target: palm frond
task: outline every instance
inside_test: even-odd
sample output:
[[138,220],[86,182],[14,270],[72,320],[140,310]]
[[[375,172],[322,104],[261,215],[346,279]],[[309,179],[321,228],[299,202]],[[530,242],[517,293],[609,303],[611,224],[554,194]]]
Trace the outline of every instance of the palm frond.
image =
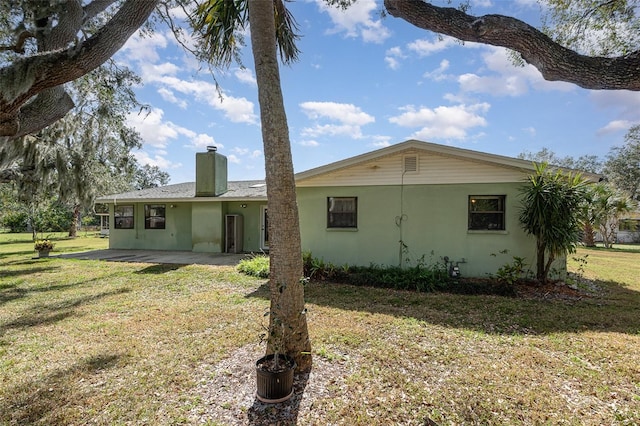
[[239,58],[239,50],[244,44],[241,33],[248,24],[248,9],[247,0],[207,0],[196,8],[193,18],[194,28],[201,45],[205,59],[217,67],[226,67]]

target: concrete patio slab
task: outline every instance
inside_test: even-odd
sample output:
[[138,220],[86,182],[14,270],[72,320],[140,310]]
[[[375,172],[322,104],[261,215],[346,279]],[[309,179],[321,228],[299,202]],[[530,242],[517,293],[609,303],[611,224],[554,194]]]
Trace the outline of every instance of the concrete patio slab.
[[104,250],[95,250],[83,252],[58,254],[49,256],[52,257],[91,260],[98,260],[140,263],[163,264],[186,264],[219,265],[236,266],[240,260],[251,255],[245,254],[213,253],[199,253],[188,251],[134,250],[114,249],[108,249]]

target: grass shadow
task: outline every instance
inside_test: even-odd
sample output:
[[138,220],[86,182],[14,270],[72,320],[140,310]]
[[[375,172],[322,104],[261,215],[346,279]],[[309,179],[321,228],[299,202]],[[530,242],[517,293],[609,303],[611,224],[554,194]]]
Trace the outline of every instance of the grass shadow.
[[[60,268],[56,266],[41,266],[27,269],[17,270],[9,271],[11,270],[4,270],[0,271],[0,279],[5,278],[10,278],[41,273],[50,272],[55,270],[59,270]],[[2,290],[2,286],[0,286],[0,290]]]
[[16,256],[37,256],[37,252],[32,249],[28,249],[30,250],[26,250],[7,252],[3,252],[2,255],[3,257]]
[[[0,306],[9,302],[23,298],[33,293],[43,293],[63,291],[94,283],[99,283],[105,280],[105,275],[87,280],[63,284],[53,284],[45,286],[24,288],[17,282],[0,284]],[[27,273],[26,271],[4,272],[8,276],[16,276],[27,275],[31,273],[49,272],[60,268],[50,268],[30,269]],[[3,273],[0,273],[0,278],[3,278]],[[119,274],[111,274],[114,275],[121,275]]]
[[[613,282],[598,282],[603,290],[599,296],[572,300],[560,299],[541,299],[480,295],[462,295],[443,293],[424,293],[329,283],[309,283],[305,289],[305,301],[310,304],[346,310],[413,318],[428,323],[455,328],[461,328],[489,334],[549,334],[557,332],[580,332],[587,331],[616,332],[635,335],[640,333],[640,293]],[[270,298],[267,284],[264,284],[246,297]]]
[[123,288],[117,290],[81,297],[75,299],[36,305],[32,306],[28,311],[13,320],[0,325],[0,336],[4,335],[8,330],[26,328],[52,324],[65,319],[75,314],[74,309],[80,306],[91,303],[100,299],[114,295],[130,292],[128,288]]
[[84,399],[91,399],[91,392],[97,392],[96,388],[86,387],[81,389],[77,386],[79,381],[91,381],[92,376],[99,375],[102,371],[115,367],[122,355],[114,354],[101,354],[88,357],[65,369],[56,370],[46,377],[36,378],[11,389],[5,389],[7,397],[0,399],[0,424],[64,424],[64,420],[59,417],[64,415],[62,410],[71,403],[81,406]]
[[169,272],[179,270],[187,265],[181,264],[154,264],[149,266],[148,266],[135,272],[135,274],[163,274]]

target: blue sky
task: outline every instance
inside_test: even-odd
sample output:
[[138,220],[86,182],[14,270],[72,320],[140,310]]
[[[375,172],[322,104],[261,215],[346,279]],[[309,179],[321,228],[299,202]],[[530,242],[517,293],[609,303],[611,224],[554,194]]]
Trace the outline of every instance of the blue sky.
[[[430,142],[514,157],[523,152],[536,152],[545,146],[560,156],[606,155],[612,146],[622,146],[626,132],[632,125],[640,123],[640,92],[620,91],[589,91],[568,83],[545,81],[533,66],[515,67],[504,49],[471,43],[463,44],[420,29],[391,16],[381,18],[382,1],[360,0],[346,12],[327,8],[321,0],[299,0],[288,4],[300,27],[300,61],[280,68],[295,171],[299,172],[413,138]],[[134,36],[115,58],[139,73],[144,83],[136,89],[138,99],[150,108],[141,114],[131,112],[128,123],[138,129],[144,140],[143,148],[133,153],[142,164],[156,165],[171,175],[171,183],[194,181],[194,155],[212,145],[229,158],[229,180],[264,179],[264,162],[254,68],[249,45],[244,52],[244,70],[236,65],[215,73],[221,91],[217,93],[211,71],[179,47],[170,31],[159,27],[152,36]],[[534,0],[475,0],[471,14],[499,13],[515,16],[533,25],[539,20],[539,8]]]

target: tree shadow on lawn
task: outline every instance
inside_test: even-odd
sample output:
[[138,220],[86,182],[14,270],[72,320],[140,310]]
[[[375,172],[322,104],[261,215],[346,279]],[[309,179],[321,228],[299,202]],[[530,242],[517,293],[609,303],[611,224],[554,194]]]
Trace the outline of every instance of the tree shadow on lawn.
[[[107,278],[103,276],[87,280],[64,284],[57,284],[37,286],[32,286],[22,287],[20,283],[16,282],[10,283],[0,284],[0,306],[11,301],[23,298],[33,293],[42,293],[62,291],[78,287],[83,285],[87,285],[93,282],[102,282]],[[0,278],[25,275],[36,273],[50,272],[60,268],[48,268],[30,269],[26,271],[18,271],[6,273],[8,271],[0,272]]]
[[26,261],[21,259],[14,261],[8,263],[10,264],[22,264],[37,263],[38,260],[47,259],[42,257],[42,259],[38,257],[38,252],[32,249],[27,250],[18,251],[10,252],[3,252],[1,257],[9,257],[14,256],[27,257],[30,259]]
[[116,354],[101,354],[86,358],[65,369],[59,369],[44,377],[33,376],[31,380],[9,389],[4,389],[5,397],[0,399],[0,424],[65,424],[64,413],[85,405],[84,401],[89,399],[100,391],[100,387],[91,386],[79,387],[78,382],[92,382],[92,376],[97,376],[104,370],[115,367],[121,356]]
[[[426,293],[321,282],[313,282],[305,286],[306,303],[340,309],[413,318],[424,322],[456,328],[463,328],[489,334],[546,334],[558,332],[582,332],[587,331],[616,332],[634,335],[640,334],[640,293],[613,282],[597,282],[602,289],[597,295],[573,300],[509,297],[486,295],[464,295],[444,293]],[[269,299],[268,285],[264,284],[246,297]]]
[[163,274],[169,272],[178,270],[186,266],[185,264],[154,264],[144,268],[135,272],[135,274],[157,274],[155,275]]
[[43,273],[55,271],[61,269],[57,266],[40,266],[38,267],[34,267],[26,269],[14,270],[4,270],[0,271],[0,279],[5,278],[10,278],[28,275]]
[[84,296],[73,299],[58,301],[47,304],[40,304],[32,306],[28,311],[14,319],[0,325],[0,336],[2,336],[8,331],[12,329],[18,329],[52,324],[65,319],[75,314],[75,308],[109,296],[130,292],[130,289],[124,288],[117,290]]

